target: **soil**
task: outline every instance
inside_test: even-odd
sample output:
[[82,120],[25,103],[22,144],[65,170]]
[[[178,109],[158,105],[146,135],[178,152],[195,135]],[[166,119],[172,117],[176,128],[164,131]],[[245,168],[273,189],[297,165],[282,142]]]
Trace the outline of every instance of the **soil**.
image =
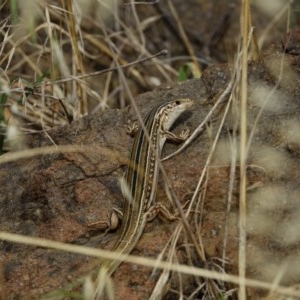
[[[121,109],[110,109],[85,116],[71,124],[55,128],[46,133],[37,133],[27,137],[26,144],[29,149],[55,145],[87,146],[84,151],[72,152],[65,151],[20,159],[1,164],[0,173],[0,227],[3,231],[96,248],[111,249],[118,235],[118,231],[106,233],[90,225],[96,222],[104,222],[114,206],[122,207],[123,200],[118,181],[123,176],[133,140],[125,133],[128,120],[136,118],[132,108]],[[279,22],[268,39],[258,60],[249,61],[248,129],[250,141],[247,165],[247,276],[254,279],[272,282],[281,274],[280,283],[287,286],[299,284],[300,272],[299,213],[300,147],[299,142],[300,84],[300,58],[296,47],[287,42],[283,24]],[[176,122],[173,131],[178,132],[187,127],[193,131],[206,116],[229,83],[233,68],[232,64],[226,62],[226,49],[235,48],[237,41],[232,38],[238,36],[239,16],[238,1],[190,1],[174,2],[198,56],[209,58],[215,62],[207,65],[201,78],[188,80],[182,83],[166,83],[152,91],[137,95],[136,100],[143,117],[157,104],[177,98],[192,98],[195,102],[193,107]],[[224,267],[226,273],[238,275],[239,163],[232,167],[232,155],[238,118],[237,109],[238,103],[233,102],[221,130],[221,134],[199,194],[200,206],[194,207],[190,222],[195,234],[204,247],[206,259],[210,269],[219,270]],[[46,248],[1,241],[0,287],[3,299],[40,299],[48,293],[64,288],[77,279],[100,267],[99,259]],[[185,151],[163,163],[174,192],[183,204],[192,197],[190,193],[195,190],[218,131],[230,96],[227,96],[214,113],[202,132]],[[148,299],[160,275],[140,265],[122,263],[113,276],[115,299]],[[170,222],[157,219],[147,225],[144,233],[131,254],[155,258],[164,250],[179,221]],[[142,19],[158,10],[163,16],[159,28],[150,28],[149,33],[157,32],[150,45],[154,53],[164,41],[168,41],[173,49],[171,55],[179,55],[183,50],[166,2],[160,1],[157,5],[141,7],[139,13]],[[191,276],[180,276],[174,273],[163,299],[178,299],[180,292],[191,299],[205,298],[202,291],[196,292],[202,279]],[[187,234],[183,230],[176,247],[176,258],[179,263],[202,267],[204,263],[198,256]],[[258,32],[266,27],[271,18],[254,8],[252,22],[256,24]],[[171,208],[164,190],[164,180],[160,177],[157,200]],[[248,299],[260,299],[267,295],[266,291],[253,288],[248,288]],[[168,143],[164,148],[163,156],[173,152],[179,146]],[[235,171],[231,194],[229,192],[231,167]],[[284,53],[282,40],[293,51]],[[228,299],[238,298],[234,290]],[[297,30],[293,35],[293,41],[297,44]],[[226,283],[224,291],[235,287]],[[225,267],[220,260],[225,254],[226,260]],[[236,140],[238,150],[239,136],[238,130]],[[75,299],[70,293],[66,299]],[[232,196],[229,207],[228,194]]]

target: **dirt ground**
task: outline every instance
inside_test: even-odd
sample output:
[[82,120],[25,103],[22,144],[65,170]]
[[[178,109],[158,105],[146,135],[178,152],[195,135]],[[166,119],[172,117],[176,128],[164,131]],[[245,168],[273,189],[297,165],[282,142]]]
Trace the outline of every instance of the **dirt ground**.
[[[123,176],[133,140],[126,134],[127,119],[136,119],[131,107],[124,109],[109,109],[86,116],[67,125],[54,128],[46,134],[42,132],[26,136],[26,146],[30,149],[55,145],[89,146],[84,151],[56,153],[15,160],[0,165],[0,227],[3,231],[103,249],[111,249],[118,235],[118,231],[106,233],[89,225],[96,222],[105,220],[114,205],[121,207],[123,201],[118,181]],[[300,58],[298,54],[298,31],[293,31],[292,41],[285,40],[285,22],[279,21],[267,35],[260,58],[255,61],[249,61],[248,135],[251,139],[247,164],[247,274],[249,278],[272,282],[279,276],[281,285],[292,286],[300,283],[299,203],[300,157],[299,135],[300,89]],[[228,59],[228,53],[236,48],[239,31],[239,1],[190,1],[174,1],[178,13],[197,56],[205,59],[203,76],[199,79],[193,79],[180,83],[164,83],[160,87],[136,96],[137,103],[143,117],[158,103],[177,98],[192,98],[195,102],[192,108],[181,117],[174,127],[176,133],[187,127],[194,130],[209,112],[229,83],[233,68]],[[202,242],[209,269],[218,271],[223,270],[229,274],[238,274],[239,163],[232,167],[232,155],[236,133],[237,150],[240,138],[236,129],[238,117],[233,103],[221,129],[219,139],[199,194],[199,205],[195,206],[189,220],[196,236]],[[74,281],[99,267],[101,261],[90,257],[56,250],[0,241],[0,293],[3,299],[40,299],[50,292],[64,288]],[[163,163],[175,193],[183,204],[191,198],[217,135],[229,97],[228,95],[214,113],[202,132],[184,152]],[[169,58],[187,53],[174,27],[175,22],[166,1],[160,1],[155,5],[141,6],[138,11],[141,20],[159,13],[163,17],[145,32],[149,51],[154,52],[166,47],[170,49]],[[113,276],[115,299],[148,299],[161,273],[139,265],[122,263]],[[156,219],[149,224],[132,254],[156,258],[167,245],[179,223]],[[162,299],[177,299],[181,293],[187,299],[209,299],[199,287],[206,280],[190,275],[180,275],[173,273],[169,281],[168,288]],[[203,267],[194,247],[183,230],[176,245],[176,259],[179,263]],[[260,37],[272,18],[253,6],[252,21]],[[236,299],[235,285],[217,282],[213,283],[224,291],[223,298]],[[157,199],[172,209],[164,190],[164,180],[160,178]],[[248,299],[260,299],[267,295],[266,291],[255,288],[248,288]],[[179,146],[167,143],[162,156],[173,152]],[[76,299],[82,290],[77,287],[64,299]],[[229,192],[231,168],[235,171],[231,194]],[[123,19],[129,18],[127,8],[120,12]],[[283,53],[283,40],[288,51]]]

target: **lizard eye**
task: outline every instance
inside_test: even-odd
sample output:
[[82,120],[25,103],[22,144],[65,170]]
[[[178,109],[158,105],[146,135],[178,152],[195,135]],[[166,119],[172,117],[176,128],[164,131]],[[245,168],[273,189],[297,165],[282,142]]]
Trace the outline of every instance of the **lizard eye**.
[[177,100],[175,101],[176,105],[180,105],[181,101],[179,100]]

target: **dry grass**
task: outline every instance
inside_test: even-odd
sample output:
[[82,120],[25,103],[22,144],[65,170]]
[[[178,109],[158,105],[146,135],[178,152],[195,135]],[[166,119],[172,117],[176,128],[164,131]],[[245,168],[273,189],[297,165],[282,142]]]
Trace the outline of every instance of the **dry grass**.
[[[0,163],[55,151],[84,151],[84,149],[69,148],[25,150],[24,134],[42,130],[46,132],[51,128],[71,123],[87,114],[111,107],[123,108],[130,102],[141,121],[134,99],[135,94],[151,88],[162,81],[173,81],[178,72],[170,65],[161,61],[147,49],[144,31],[150,23],[158,21],[158,15],[141,21],[133,1],[129,3],[132,13],[134,28],[124,23],[119,15],[117,1],[99,1],[92,5],[93,1],[63,1],[64,5],[47,3],[47,1],[12,1],[3,2],[1,8],[8,15],[10,9],[11,18],[3,19],[0,24],[0,32],[3,41],[0,46],[0,58],[1,72],[0,119],[2,137],[6,136],[6,141],[0,139],[1,151],[14,149],[21,151],[1,156]],[[183,221],[177,227],[158,260],[128,255],[120,257],[114,253],[85,247],[71,245],[0,232],[0,239],[20,243],[50,248],[108,259],[118,259],[163,270],[151,297],[156,300],[163,294],[169,280],[171,271],[177,274],[179,284],[176,292],[179,298],[184,298],[181,275],[186,274],[194,276],[198,287],[187,299],[191,299],[201,291],[203,299],[226,299],[236,294],[236,290],[229,290],[224,282],[234,283],[238,288],[238,298],[242,300],[247,299],[246,287],[255,287],[292,296],[300,296],[296,289],[282,287],[279,280],[273,284],[246,278],[247,204],[247,160],[255,128],[247,137],[247,105],[248,95],[247,64],[249,57],[256,58],[259,52],[257,46],[261,45],[270,28],[266,28],[261,40],[257,41],[252,31],[250,1],[244,0],[240,17],[241,29],[240,48],[237,52],[232,78],[228,86],[204,121],[200,125],[180,151],[197,137],[215,110],[225,98],[229,98],[224,114],[202,172],[199,176],[198,183],[188,207],[183,211],[179,201],[168,183],[168,179],[161,165],[161,170],[166,184],[168,197],[176,204]],[[205,256],[205,246],[201,238],[201,214],[195,214],[194,222],[197,226],[190,228],[191,211],[201,211],[206,194],[208,172],[217,146],[224,123],[232,106],[239,107],[237,122],[231,138],[230,176],[227,199],[227,215],[230,211],[235,174],[238,165],[240,172],[239,253],[239,276],[226,274],[227,222],[225,225],[225,233],[222,258],[210,259]],[[199,260],[207,268],[198,268],[179,264],[176,255],[176,248],[179,237],[183,231],[188,234],[185,250],[192,263],[191,253],[194,248]],[[87,299],[91,299],[98,289],[88,277],[84,282],[83,296]],[[180,33],[194,64],[200,70],[194,52],[182,27],[179,22]],[[109,298],[114,298],[109,280],[106,287],[100,287],[107,292]],[[274,18],[274,23],[289,7],[281,7]],[[151,58],[151,62],[146,67],[137,63]],[[180,20],[172,3],[168,1],[173,14]],[[267,100],[262,106],[261,112],[267,104]],[[0,267],[0,282],[3,281]],[[237,141],[238,130],[241,141]]]
[[[1,104],[4,110],[0,116],[4,132],[7,126],[12,126],[14,131],[7,129],[7,133],[14,132],[8,139],[13,141],[18,133],[24,132],[29,133],[33,130],[47,130],[53,127],[68,124],[84,115],[111,107],[117,107],[124,108],[130,101],[128,93],[134,90],[134,94],[151,88],[163,80],[171,81],[177,72],[168,64],[164,64],[145,49],[145,37],[143,32],[152,22],[156,22],[157,18],[146,20],[142,23],[139,19],[134,5],[131,5],[135,23],[130,27],[119,18],[118,9],[118,1],[65,1],[61,7],[58,3],[30,0],[25,3],[12,0],[3,3],[1,10],[8,16],[0,23],[0,32],[3,41],[0,46],[1,82]],[[19,143],[17,149],[26,146],[20,140],[9,147],[14,148]],[[146,68],[141,64],[141,57],[144,62],[148,59],[150,61]],[[127,76],[123,77],[123,67],[127,67]],[[126,57],[132,57],[131,63],[127,61]]]

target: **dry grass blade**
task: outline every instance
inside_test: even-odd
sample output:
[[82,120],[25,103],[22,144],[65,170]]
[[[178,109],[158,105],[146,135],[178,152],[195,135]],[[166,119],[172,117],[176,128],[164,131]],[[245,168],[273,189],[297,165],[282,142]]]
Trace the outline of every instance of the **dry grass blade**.
[[99,145],[91,145],[87,146],[81,145],[66,145],[64,146],[56,146],[42,147],[34,149],[23,150],[5,154],[0,157],[0,165],[9,162],[19,160],[36,156],[41,155],[52,154],[66,152],[81,152],[85,153],[90,152],[99,151],[99,154],[114,157],[114,159],[117,159],[116,153],[110,149],[109,148],[101,147],[97,146]]
[[199,79],[201,76],[201,68],[197,59],[196,60],[196,56],[192,46],[186,34],[179,17],[175,8],[172,2],[173,1],[168,0],[168,5],[173,16],[175,20],[177,25],[182,39],[194,64],[197,70],[196,74],[197,72],[199,75]]
[[[78,41],[81,35],[79,31],[80,26],[79,22],[75,21],[80,19],[76,15],[78,8],[74,6],[76,2],[73,3],[71,0],[67,0],[66,2],[68,14],[67,15],[69,27],[71,41],[72,47],[74,54],[73,65],[74,63],[73,70],[74,70],[73,75],[76,75],[77,69],[81,75],[86,73],[81,52],[80,51],[78,45]],[[77,111],[78,111],[79,115],[85,115],[88,111],[87,94],[85,90],[82,86],[83,85],[79,85],[74,87],[77,91],[78,95],[78,103],[79,103]],[[74,80],[74,84],[76,83]]]
[[[116,259],[136,264],[139,264],[151,267],[156,266],[163,269],[164,268],[174,271],[195,276],[200,276],[204,278],[214,279],[218,280],[231,282],[236,284],[240,284],[240,278],[237,276],[207,270],[199,268],[191,267],[184,265],[174,264],[167,262],[161,262],[157,264],[158,261],[148,258],[130,255],[120,255],[112,252],[93,248],[62,243],[44,239],[28,237],[20,235],[3,232],[0,232],[0,240],[3,240],[35,246],[44,247],[75,253],[113,260]],[[269,290],[272,288],[272,284],[261,281],[250,279],[245,279],[245,284],[250,287],[255,287]],[[276,291],[281,294],[300,297],[300,292],[290,288],[278,286]]]
[[240,197],[239,231],[239,276],[241,280],[239,287],[239,298],[242,300],[246,300],[246,290],[244,282],[246,274],[246,180],[247,146],[247,103],[248,91],[247,87],[248,61],[248,37],[249,31],[250,9],[250,4],[248,0],[244,0],[242,3],[241,22],[242,49],[241,76],[241,83],[240,91],[241,89],[240,124]]

